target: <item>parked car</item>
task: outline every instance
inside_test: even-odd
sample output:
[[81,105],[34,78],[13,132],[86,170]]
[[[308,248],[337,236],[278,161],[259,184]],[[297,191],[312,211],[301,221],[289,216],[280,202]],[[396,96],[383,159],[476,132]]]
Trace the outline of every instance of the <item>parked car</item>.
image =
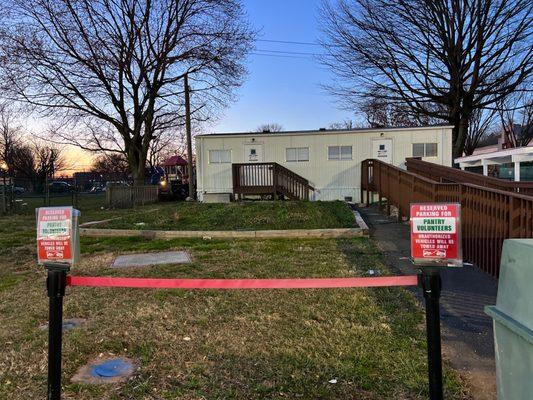
[[69,184],[67,182],[61,181],[53,181],[49,183],[49,192],[52,193],[67,193],[72,191],[73,187]]
[[[10,184],[6,184],[5,187],[6,192],[9,193],[14,193],[15,195],[19,195],[23,194],[26,190],[22,187],[14,186]],[[2,191],[4,186],[1,183],[0,186],[0,194]]]
[[94,184],[89,191],[89,193],[100,193],[105,192],[106,188],[103,184]]
[[[106,188],[110,186],[119,186],[126,187],[131,185],[127,182],[123,181],[108,181],[106,184]],[[104,190],[105,192],[105,187]]]

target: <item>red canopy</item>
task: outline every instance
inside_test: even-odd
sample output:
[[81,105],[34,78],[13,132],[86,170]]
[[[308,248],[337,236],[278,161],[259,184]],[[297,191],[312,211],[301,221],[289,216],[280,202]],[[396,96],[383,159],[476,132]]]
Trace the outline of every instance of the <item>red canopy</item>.
[[186,160],[180,156],[178,155],[174,155],[176,156],[171,156],[168,160],[163,163],[163,167],[178,166],[185,166],[188,164]]

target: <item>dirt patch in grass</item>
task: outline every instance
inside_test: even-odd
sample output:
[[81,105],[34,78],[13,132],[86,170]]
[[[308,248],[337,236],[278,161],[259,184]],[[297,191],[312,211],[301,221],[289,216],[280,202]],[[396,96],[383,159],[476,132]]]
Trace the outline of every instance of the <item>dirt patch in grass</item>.
[[[204,291],[89,288],[69,288],[65,303],[65,317],[87,318],[84,328],[64,332],[64,385],[65,399],[277,399],[281,398],[328,399],[427,399],[425,340],[422,315],[411,294],[401,288],[308,290]],[[370,268],[388,273],[375,246],[369,239],[206,241],[196,239],[152,240],[137,238],[82,238],[83,262],[72,272],[78,275],[238,278],[364,276]],[[44,289],[44,274],[29,257],[16,272],[25,277],[0,292],[0,343],[5,343],[4,351],[0,353],[0,398],[19,399],[44,398],[46,385],[46,332],[37,328],[47,320],[47,301]],[[139,369],[134,378],[118,386],[95,386],[71,383],[70,379],[80,367],[101,354],[139,359]],[[169,265],[120,271],[107,268],[113,256],[120,253],[176,249],[191,251],[194,263],[186,265]],[[445,368],[446,399],[469,399],[463,384],[455,372]],[[13,274],[14,263],[4,267]]]

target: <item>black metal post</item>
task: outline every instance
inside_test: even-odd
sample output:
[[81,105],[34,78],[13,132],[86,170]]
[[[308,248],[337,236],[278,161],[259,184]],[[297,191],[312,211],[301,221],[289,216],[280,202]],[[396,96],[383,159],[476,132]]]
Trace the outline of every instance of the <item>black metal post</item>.
[[420,279],[425,300],[426,312],[427,345],[428,351],[428,366],[429,388],[430,400],[443,400],[442,358],[441,349],[440,314],[439,301],[442,283],[439,271],[430,269],[423,269]]
[[67,272],[70,268],[64,264],[56,263],[49,263],[44,265],[48,272],[47,277],[47,288],[49,300],[49,327],[48,372],[48,400],[60,400],[61,396],[61,372],[62,350],[62,328],[63,298],[65,294]]

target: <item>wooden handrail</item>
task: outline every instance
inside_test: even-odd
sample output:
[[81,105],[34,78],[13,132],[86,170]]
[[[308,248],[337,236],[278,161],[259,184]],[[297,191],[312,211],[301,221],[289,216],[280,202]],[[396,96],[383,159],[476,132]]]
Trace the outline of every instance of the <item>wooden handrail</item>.
[[285,167],[279,164],[275,163],[274,163],[279,172],[290,176],[294,179],[298,181],[303,185],[308,186],[306,187],[310,190],[315,190],[313,189],[315,188],[310,185],[308,180],[297,174]]
[[488,187],[505,191],[510,191],[533,196],[533,182],[517,182],[486,176],[472,172],[460,170],[424,161],[417,158],[407,158],[406,161],[407,170],[416,174],[421,175],[436,181],[448,181],[460,183],[473,184],[484,187]]
[[280,193],[292,199],[298,199],[309,200],[309,191],[314,190],[308,180],[283,166],[277,163],[269,162],[261,162],[259,163],[238,163],[232,164],[233,184],[233,189],[234,193],[237,197],[247,195],[259,195],[270,194],[275,197]]
[[520,193],[467,183],[456,182],[446,183],[438,182],[374,159],[369,159],[362,162],[361,192],[363,200],[366,190],[366,203],[370,203],[370,193],[377,193],[379,200],[386,199],[388,208],[392,205],[397,206],[399,217],[409,216],[409,205],[414,202],[459,202],[462,207],[462,223],[463,253],[465,260],[475,263],[480,268],[495,277],[499,275],[499,265],[503,241],[508,238],[533,238],[533,197]]

